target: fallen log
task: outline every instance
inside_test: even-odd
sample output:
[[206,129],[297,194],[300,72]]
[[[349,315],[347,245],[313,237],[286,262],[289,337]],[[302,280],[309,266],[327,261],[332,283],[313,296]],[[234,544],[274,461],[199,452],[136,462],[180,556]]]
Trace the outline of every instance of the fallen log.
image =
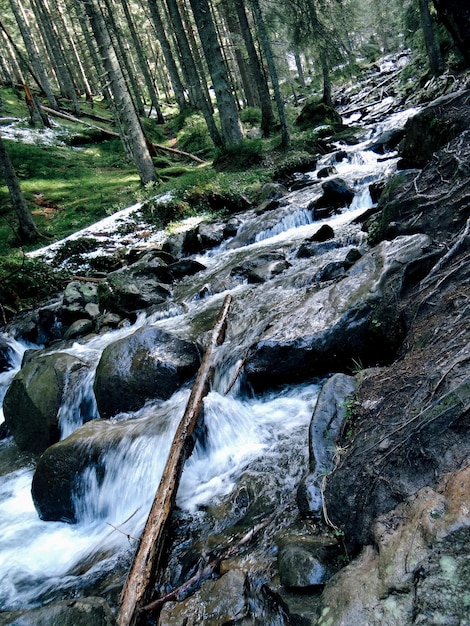
[[212,355],[215,347],[223,342],[225,333],[226,321],[232,298],[228,294],[225,298],[212,332],[210,341],[197,374],[186,408],[173,440],[165,467],[137,550],[121,595],[120,607],[116,619],[118,626],[135,626],[142,610],[149,600],[156,574],[161,562],[170,515],[173,508],[185,461],[191,455],[194,445],[193,433],[196,427],[203,400],[208,393],[212,374]]
[[[42,108],[45,112],[57,117],[78,123],[100,131],[112,137],[120,138],[119,133],[90,123],[64,112],[56,111],[55,110],[43,105]],[[155,150],[159,150],[186,157],[198,163],[203,164],[205,161],[190,153],[158,144],[156,144],[149,142],[150,144]]]

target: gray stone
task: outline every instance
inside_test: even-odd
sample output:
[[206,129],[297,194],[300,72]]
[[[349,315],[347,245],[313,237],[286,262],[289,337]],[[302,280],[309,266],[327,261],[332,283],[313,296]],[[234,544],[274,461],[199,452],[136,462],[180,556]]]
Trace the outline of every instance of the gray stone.
[[107,346],[103,352],[98,365],[95,378],[94,389],[100,417],[109,418],[120,412],[133,411],[142,407],[146,401],[156,399],[167,399],[191,376],[196,372],[199,365],[199,354],[195,345],[156,328],[148,327],[137,330],[132,334]]
[[248,603],[246,595],[245,583],[246,575],[240,570],[230,570],[217,580],[207,582],[195,593],[187,599],[177,603],[173,602],[167,603],[162,609],[159,620],[159,626],[201,626],[219,626],[236,623],[248,615]]
[[79,359],[64,353],[43,354],[34,355],[31,359],[15,376],[4,398],[4,408],[5,420],[17,444],[20,449],[35,452],[41,452],[60,438],[59,409],[69,388],[74,385],[76,379],[85,373],[87,369],[83,362]]
[[394,293],[400,288],[403,275],[407,264],[423,255],[431,243],[426,235],[415,235],[388,242],[384,242],[358,260],[341,281],[319,290],[307,291],[301,302],[293,301],[267,328],[258,341],[248,353],[245,370],[251,383],[258,388],[269,387],[281,382],[295,382],[347,368],[354,360],[362,362],[365,366],[379,363],[391,358],[395,352],[403,335],[402,321]]
[[7,612],[0,614],[0,626],[115,626],[116,623],[109,606],[104,599],[89,597],[89,598],[66,600],[48,605],[44,607],[27,611],[23,611]]

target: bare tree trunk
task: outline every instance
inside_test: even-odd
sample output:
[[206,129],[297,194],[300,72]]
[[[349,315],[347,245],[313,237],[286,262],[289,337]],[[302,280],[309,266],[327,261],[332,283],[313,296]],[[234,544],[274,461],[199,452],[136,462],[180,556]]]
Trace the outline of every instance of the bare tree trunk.
[[23,39],[24,43],[42,90],[45,94],[48,100],[49,104],[53,109],[57,109],[58,105],[52,90],[49,79],[47,75],[38,50],[34,42],[29,25],[26,20],[26,16],[21,2],[14,0],[10,0],[10,4]]
[[171,48],[170,43],[167,37],[162,19],[156,0],[147,0],[153,23],[167,69],[169,74],[170,80],[177,104],[180,109],[184,109],[187,105],[184,93],[184,88],[180,76]]
[[30,241],[36,238],[39,234],[28,207],[22,192],[12,164],[1,136],[0,139],[0,167],[3,173],[10,194],[11,200],[19,222],[19,236],[22,241]]
[[141,124],[136,112],[114,49],[111,40],[104,18],[99,7],[94,0],[79,0],[84,6],[99,48],[102,59],[108,78],[123,142],[128,145],[143,185],[158,179],[156,173]]
[[212,106],[203,92],[197,69],[189,43],[186,35],[177,0],[166,0],[167,5],[178,44],[184,69],[188,78],[188,89],[192,97],[191,99],[201,111],[203,115],[211,138],[215,146],[222,146],[222,139],[214,120]]
[[164,120],[153,81],[150,72],[147,60],[144,54],[141,41],[135,27],[131,12],[129,7],[128,0],[122,0],[122,5],[133,43],[139,64],[140,70],[142,73],[150,100],[156,113],[158,122],[163,124]]
[[173,441],[157,492],[154,499],[138,548],[121,596],[120,608],[116,619],[118,626],[135,626],[140,611],[147,602],[161,558],[170,515],[174,505],[185,461],[191,455],[194,445],[193,433],[197,425],[204,397],[208,394],[212,372],[212,355],[215,347],[223,342],[227,317],[232,297],[227,295],[214,326],[210,342],[207,348],[188,401],[185,412],[176,432]]
[[261,10],[259,0],[251,0],[253,12],[259,33],[261,44],[268,68],[272,83],[281,126],[281,149],[287,149],[290,144],[290,138],[284,104],[282,97],[278,78],[274,60],[267,32]]
[[421,23],[430,70],[433,76],[437,76],[441,73],[443,64],[442,58],[438,44],[435,37],[432,20],[429,9],[429,0],[419,0],[419,4]]
[[274,121],[274,117],[271,99],[266,78],[259,60],[245,8],[243,0],[234,0],[235,8],[247,51],[250,65],[256,87],[260,98],[261,116],[261,127],[264,135],[269,136]]
[[212,80],[217,101],[222,133],[222,140],[225,145],[235,145],[242,142],[243,135],[237,106],[231,90],[228,74],[219,45],[217,34],[212,17],[208,0],[190,0],[193,13],[206,60]]

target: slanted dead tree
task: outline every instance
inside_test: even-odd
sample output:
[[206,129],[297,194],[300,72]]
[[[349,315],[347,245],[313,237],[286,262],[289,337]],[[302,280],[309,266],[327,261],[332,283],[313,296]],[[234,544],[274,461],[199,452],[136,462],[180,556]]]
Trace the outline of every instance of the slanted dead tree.
[[161,564],[169,521],[176,497],[185,461],[191,454],[194,447],[194,432],[197,425],[204,398],[208,394],[213,372],[212,356],[216,346],[222,344],[225,334],[226,321],[232,298],[227,294],[215,323],[211,336],[198,372],[183,416],[174,437],[160,483],[158,488],[137,550],[121,595],[120,607],[116,619],[118,626],[134,626],[138,623],[139,615],[149,600],[152,592],[156,574]]

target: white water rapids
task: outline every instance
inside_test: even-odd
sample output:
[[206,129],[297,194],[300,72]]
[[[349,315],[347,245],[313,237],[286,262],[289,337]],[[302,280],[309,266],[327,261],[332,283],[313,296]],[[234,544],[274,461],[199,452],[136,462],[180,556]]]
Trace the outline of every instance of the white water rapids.
[[[190,390],[182,389],[162,405],[147,405],[134,415],[123,415],[109,423],[109,428],[139,430],[139,436],[122,437],[119,445],[106,452],[104,481],[98,480],[94,469],[88,469],[82,479],[84,495],[77,504],[78,523],[44,522],[39,519],[31,499],[31,483],[35,462],[34,456],[20,454],[10,438],[0,443],[0,610],[23,608],[57,597],[57,588],[62,589],[64,596],[76,594],[102,569],[109,570],[136,545],[134,539],[141,531],[163,468],[173,435],[184,409]],[[300,476],[307,468],[309,423],[319,390],[319,382],[287,388],[257,396],[247,394],[236,384],[228,395],[224,394],[239,363],[240,353],[228,343],[219,350],[216,377],[213,389],[206,399],[204,416],[208,434],[204,446],[198,445],[185,467],[177,500],[179,508],[197,514],[198,509],[231,492],[240,476],[254,463],[268,474],[277,468],[289,468],[281,475],[287,490],[293,491]],[[361,236],[359,228],[348,226],[352,219],[372,205],[367,185],[386,176],[397,160],[382,161],[364,145],[349,149],[349,159],[335,165],[338,176],[347,180],[358,190],[352,205],[332,219],[314,223],[306,209],[311,193],[308,188],[292,193],[287,200],[294,209],[276,225],[257,235],[255,243],[232,251],[224,247],[203,257],[208,281],[229,258],[243,259],[248,252],[278,249],[309,237],[325,222],[330,223],[345,246],[350,237],[356,245]],[[105,346],[145,324],[158,325],[169,331],[187,325],[190,313],[199,307],[216,307],[221,298],[221,293],[199,302],[191,298],[165,319],[139,317],[135,325],[96,338],[67,350],[90,362],[90,374],[61,409],[62,437],[68,436],[80,423],[76,408],[88,397],[91,417],[97,417],[92,390],[93,370]],[[0,402],[20,363],[25,347],[8,337],[15,355],[9,371],[0,375]],[[244,336],[247,343],[255,337],[262,308],[257,311],[246,311]],[[146,426],[156,412],[166,417],[157,431]],[[260,285],[260,297],[269,304],[271,286]],[[287,283],[303,280],[294,267],[287,275]],[[317,167],[329,164],[327,157]],[[246,286],[242,284],[238,289],[241,295]]]

